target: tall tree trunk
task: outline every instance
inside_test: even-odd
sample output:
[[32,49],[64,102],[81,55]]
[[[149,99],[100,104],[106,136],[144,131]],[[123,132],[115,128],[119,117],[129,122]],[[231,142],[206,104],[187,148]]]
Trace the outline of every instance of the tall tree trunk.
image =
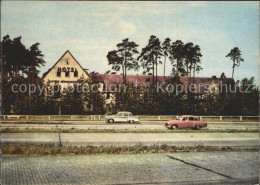
[[187,71],[186,72],[188,80],[188,84],[187,89],[189,94],[189,88],[191,80],[190,77],[190,73],[188,64],[186,65],[186,69]]
[[193,78],[195,78],[195,76],[196,64],[194,64],[193,73]]
[[234,72],[235,62],[233,62],[233,66],[232,69],[233,67],[232,74],[232,78],[233,80]]
[[179,72],[178,68],[179,66],[179,59],[177,59],[177,63],[176,66],[177,64],[176,70],[176,74],[180,73]]
[[165,76],[165,69],[166,61],[166,57],[165,55],[164,64],[164,78]]
[[176,86],[177,88],[178,81],[177,76],[179,76],[178,66],[179,64],[179,59],[177,59],[176,64],[177,65],[176,68],[176,74],[173,76],[175,76]]
[[124,60],[125,74],[124,84],[128,83],[126,81],[127,68],[127,64],[126,53],[126,47],[125,49]]
[[127,82],[127,67],[125,63],[125,85]]
[[189,68],[190,72],[189,70],[190,78],[190,84],[191,86],[192,76],[192,64]]
[[155,80],[157,86],[157,64],[158,66],[157,61],[157,53],[156,56],[156,79]]
[[125,84],[125,76],[124,78],[125,70],[124,72],[125,69],[123,64],[122,63],[123,75],[123,84]]
[[196,65],[197,64],[194,64],[193,73],[193,82],[195,78]]
[[157,61],[156,63],[156,76],[155,81],[157,86]]
[[154,86],[154,61],[153,63],[153,71],[152,82]]

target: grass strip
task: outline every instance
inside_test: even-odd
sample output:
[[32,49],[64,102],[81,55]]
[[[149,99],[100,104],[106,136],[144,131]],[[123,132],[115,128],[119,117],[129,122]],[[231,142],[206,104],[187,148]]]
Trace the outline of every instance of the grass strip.
[[130,147],[126,146],[119,147],[113,146],[104,147],[100,146],[99,147],[95,146],[75,147],[77,146],[67,146],[43,145],[24,145],[2,144],[2,152],[3,156],[33,156],[56,155],[84,155],[107,154],[134,154],[157,153],[181,152],[196,152],[219,151],[225,151],[230,150],[233,148],[227,147],[218,148],[209,146],[197,146],[191,147],[185,146],[169,146],[165,145],[157,146],[156,145],[150,146],[145,146],[139,145]]
[[234,129],[218,130],[211,130],[205,129],[197,130],[189,129],[169,130],[141,130],[135,129],[137,130],[129,129],[117,129],[119,130],[111,129],[62,129],[32,129],[26,128],[28,129],[10,128],[1,129],[2,134],[3,133],[259,133],[259,129],[251,130],[238,130]]

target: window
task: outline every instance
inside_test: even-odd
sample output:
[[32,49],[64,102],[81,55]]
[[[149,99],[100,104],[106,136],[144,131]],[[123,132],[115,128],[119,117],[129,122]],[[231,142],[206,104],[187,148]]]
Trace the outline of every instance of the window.
[[75,71],[74,73],[74,77],[78,77],[78,71]]
[[59,71],[57,71],[57,76],[60,77],[61,76],[61,72]]
[[128,113],[124,113],[124,116],[128,116],[129,114]]
[[54,85],[53,88],[53,92],[54,92],[53,96],[55,97],[59,97],[60,95],[60,91],[61,89],[59,85]]
[[54,85],[53,89],[54,89],[55,92],[57,92],[61,89],[59,89],[59,85]]
[[74,88],[73,86],[69,85],[68,87],[68,91],[71,92],[73,92]]
[[110,98],[110,94],[111,93],[107,92],[106,97],[106,99],[109,99]]
[[188,119],[193,121],[195,119],[192,117],[188,117],[190,118]]
[[66,71],[65,73],[65,77],[69,77],[69,71]]
[[123,116],[123,113],[118,113],[117,116]]

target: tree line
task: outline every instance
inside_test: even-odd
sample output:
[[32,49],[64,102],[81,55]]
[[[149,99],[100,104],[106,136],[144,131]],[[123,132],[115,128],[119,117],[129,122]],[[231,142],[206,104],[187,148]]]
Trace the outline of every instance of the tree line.
[[[165,85],[170,83],[175,85],[180,84],[180,76],[196,77],[194,74],[202,70],[201,63],[202,56],[200,47],[191,42],[183,43],[180,39],[172,42],[170,38],[166,38],[162,44],[156,36],[150,36],[147,44],[139,53],[138,49],[139,45],[127,38],[117,45],[117,49],[107,53],[107,59],[112,71],[122,71],[122,78],[123,83],[128,85],[127,92],[115,94],[115,101],[104,107],[105,100],[102,92],[95,93],[93,92],[75,92],[71,93],[68,91],[63,94],[57,93],[52,96],[44,96],[45,93],[41,94],[37,90],[34,94],[30,95],[26,93],[13,93],[11,88],[13,84],[34,84],[43,85],[42,78],[39,76],[40,68],[45,65],[44,55],[39,48],[39,43],[33,44],[27,49],[22,42],[22,37],[12,39],[7,35],[1,40],[2,54],[2,114],[77,114],[81,115],[90,114],[97,114],[114,113],[118,111],[125,110],[131,111],[135,114],[189,114],[212,115],[258,115],[258,91],[253,78],[243,80],[237,84],[237,88],[245,88],[245,84],[252,84],[251,93],[228,93],[210,94],[202,98],[201,95],[181,93],[177,95],[167,93],[161,94],[156,92],[156,83],[158,80],[158,71],[159,67],[163,66],[163,73],[165,77],[165,66],[169,60],[173,69],[171,78],[167,79]],[[152,77],[151,87],[137,87],[127,81],[127,75],[129,70],[138,70],[142,68],[144,74],[151,73]],[[232,78],[233,76],[235,67],[239,66],[240,62],[244,61],[240,50],[236,47],[227,54],[233,63],[232,68]],[[96,73],[92,72],[89,79],[79,79],[78,84],[92,84],[96,83]],[[221,74],[221,78],[225,78],[225,74]],[[50,88],[47,84],[46,92]]]
[[[196,76],[194,75],[199,72],[203,69],[201,66],[201,60],[202,56],[200,46],[196,45],[192,42],[183,43],[180,39],[173,42],[172,43],[170,38],[166,38],[162,44],[158,37],[151,35],[146,46],[139,52],[137,48],[139,45],[135,42],[130,40],[126,38],[116,45],[117,49],[108,52],[107,56],[108,64],[112,66],[106,73],[111,73],[111,71],[121,71],[122,75],[123,83],[126,84],[127,82],[127,70],[133,70],[138,71],[142,66],[143,70],[143,74],[152,74],[152,85],[157,84],[158,70],[158,66],[163,63],[163,76],[165,76],[166,65],[167,59],[170,60],[172,68],[172,75],[182,76],[186,76],[190,77],[190,84],[191,82],[191,78]],[[233,63],[232,68],[232,79],[234,75],[234,69],[240,65],[240,62],[244,62],[241,52],[238,47],[235,47],[225,56],[230,58]]]
[[[231,92],[222,91],[218,93],[213,93],[201,94],[180,92],[182,93],[176,93],[176,89],[170,93],[158,93],[156,88],[146,87],[142,89],[131,84],[129,86],[126,93],[117,93],[115,102],[110,104],[107,110],[109,114],[113,114],[119,111],[125,110],[126,111],[130,111],[134,114],[139,115],[179,115],[183,114],[206,115],[230,115],[228,116],[237,115],[249,115],[254,116],[258,115],[259,106],[258,102],[259,92],[257,87],[254,83],[254,76],[249,79],[245,78],[239,82],[236,83],[235,89]],[[170,84],[181,83],[178,75],[166,80],[164,87]],[[243,93],[246,89],[249,93]]]

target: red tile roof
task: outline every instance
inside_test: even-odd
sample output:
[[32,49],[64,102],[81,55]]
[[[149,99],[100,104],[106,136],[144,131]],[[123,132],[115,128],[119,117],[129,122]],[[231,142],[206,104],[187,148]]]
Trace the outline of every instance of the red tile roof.
[[[96,74],[96,78],[97,82],[99,82],[107,84],[108,86],[112,84],[118,85],[123,83],[123,76],[118,74]],[[129,83],[133,82],[134,83],[139,83],[137,84],[144,85],[142,84],[147,83],[151,84],[152,82],[152,75],[127,75],[127,82]],[[161,83],[165,81],[165,79],[167,79],[171,77],[169,76],[165,76],[167,77],[162,76],[158,76],[157,79],[158,82]]]
[[[235,81],[231,78],[216,78],[194,77],[196,78],[191,78],[191,82],[196,86],[196,93],[204,93],[206,89],[203,84],[211,84],[212,82],[215,84],[228,84],[233,85]],[[123,79],[122,75],[116,74],[96,74],[96,81],[99,83],[104,83],[107,87],[111,87],[112,83],[114,85],[118,85],[123,83]],[[152,83],[152,75],[127,75],[127,82],[130,83],[138,84],[142,87],[147,82],[150,86]],[[180,80],[184,87],[184,88],[188,86],[190,81],[190,78],[186,76],[180,76]],[[172,76],[158,76],[157,79],[158,83],[161,84],[167,79],[168,79]],[[201,86],[198,85],[202,84],[201,85]]]

